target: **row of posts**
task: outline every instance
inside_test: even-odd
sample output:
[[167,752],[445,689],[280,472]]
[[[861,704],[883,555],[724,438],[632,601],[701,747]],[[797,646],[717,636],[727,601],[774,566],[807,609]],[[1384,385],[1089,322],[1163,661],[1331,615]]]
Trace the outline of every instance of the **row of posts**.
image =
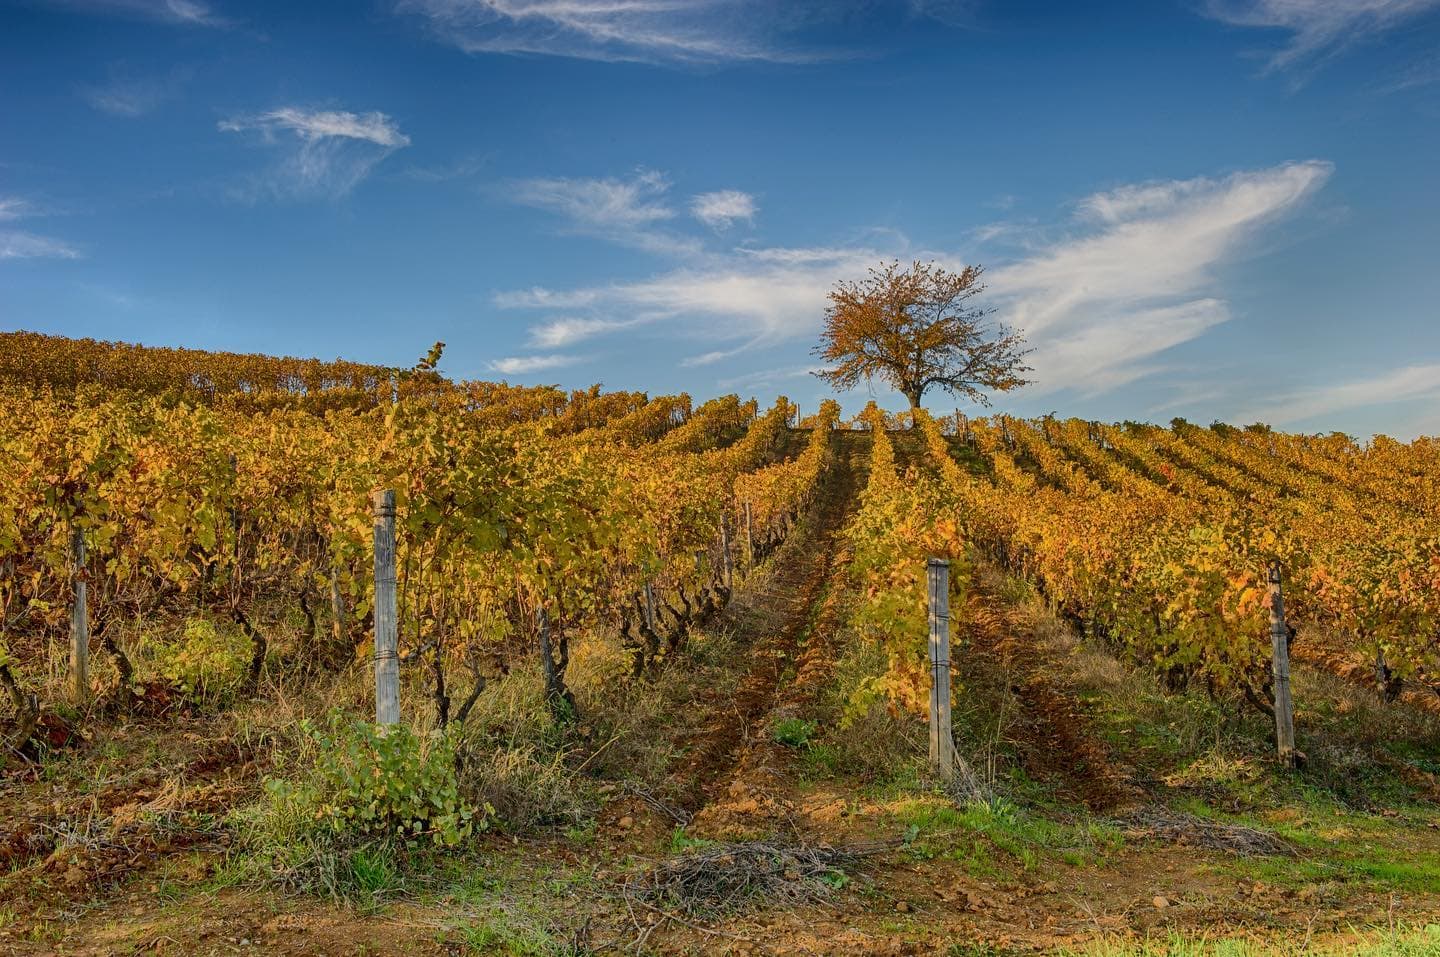
[[[949,780],[955,773],[958,764],[952,730],[949,604],[949,560],[932,558],[927,561],[927,597],[931,680],[929,726],[929,761],[942,779]],[[1289,659],[1289,630],[1285,619],[1281,566],[1273,562],[1268,571],[1268,602],[1272,648],[1272,680],[1277,757],[1287,766],[1296,766],[1305,760],[1295,747],[1293,705]]]
[[[396,576],[395,494],[393,490],[375,491],[372,501],[374,520],[374,648],[377,724],[392,724],[400,721]],[[929,758],[942,777],[950,777],[957,763],[952,730],[948,559],[930,558],[927,563],[929,650],[931,677]],[[1293,706],[1289,658],[1289,632],[1285,618],[1281,567],[1277,561],[1268,570],[1268,600],[1272,646],[1272,681],[1277,754],[1283,763],[1294,764],[1301,758],[1295,748]],[[85,574],[86,549],[83,531],[76,526],[71,533],[73,596],[70,620],[70,663],[72,700],[79,706],[88,697],[89,677],[88,586]],[[728,517],[721,517],[722,571],[726,588],[733,586]],[[748,560],[753,565],[754,547],[751,505],[747,500],[742,508]],[[643,590],[646,622],[653,629],[657,621],[653,586],[647,582]],[[703,568],[703,552],[696,552],[697,572]]]
[[[374,613],[374,653],[376,688],[376,723],[393,724],[400,721],[396,568],[395,495],[392,489],[373,492],[374,533],[373,537],[375,594]],[[730,545],[729,518],[722,515],[721,534],[723,580],[727,588],[733,587],[733,569]],[[652,583],[646,582],[643,588],[644,611],[648,628],[656,628],[656,600]],[[743,506],[744,528],[749,564],[755,560],[751,504],[747,501]],[[695,559],[697,572],[703,572],[704,550],[696,550]],[[77,600],[83,617],[84,586],[82,581],[78,585]]]

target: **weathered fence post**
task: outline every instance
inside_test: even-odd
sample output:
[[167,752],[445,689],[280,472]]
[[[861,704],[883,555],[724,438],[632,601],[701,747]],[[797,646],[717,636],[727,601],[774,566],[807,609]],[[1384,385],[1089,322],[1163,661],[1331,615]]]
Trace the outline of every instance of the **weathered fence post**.
[[535,611],[536,626],[545,690],[546,702],[554,717],[559,720],[561,714],[559,702],[560,694],[558,676],[550,638],[549,622],[543,607],[537,607]]
[[1272,653],[1272,677],[1277,753],[1282,762],[1294,766],[1303,761],[1303,757],[1295,748],[1290,669],[1288,653],[1289,633],[1284,614],[1281,565],[1274,561],[1269,568],[1268,583]]
[[72,684],[71,693],[72,702],[79,707],[85,704],[89,693],[89,662],[88,589],[86,573],[86,546],[83,531],[78,527],[71,527],[70,550],[73,597],[70,621],[70,667]]
[[733,573],[730,549],[729,522],[728,513],[722,513],[721,520],[721,540],[723,581],[726,588],[732,588]]
[[654,592],[652,583],[648,581],[643,586],[645,622],[648,628],[653,632],[656,627],[656,613]]
[[346,629],[345,620],[345,604],[339,581],[339,569],[332,559],[329,581],[329,596],[331,615],[332,636],[337,650],[344,642]]
[[395,494],[392,489],[373,493],[374,525],[374,575],[375,579],[374,622],[376,698],[376,722],[383,725],[399,723],[400,719],[397,638],[396,575]]
[[747,555],[747,567],[753,566],[755,561],[753,531],[752,516],[752,507],[750,501],[745,501],[743,507]]
[[949,560],[930,558],[927,562],[929,649],[932,677],[930,712],[930,741],[929,756],[932,765],[944,779],[949,780],[954,775],[956,764],[952,731],[950,689],[950,651],[948,598],[949,586]]

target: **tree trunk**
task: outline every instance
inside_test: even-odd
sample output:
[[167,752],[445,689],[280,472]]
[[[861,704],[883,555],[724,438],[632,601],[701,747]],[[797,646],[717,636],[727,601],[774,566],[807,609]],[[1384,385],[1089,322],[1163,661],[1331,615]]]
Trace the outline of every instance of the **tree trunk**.
[[916,417],[916,412],[920,409],[923,390],[920,386],[911,388],[905,388],[901,391],[909,402],[911,418],[911,429],[917,428],[918,424]]

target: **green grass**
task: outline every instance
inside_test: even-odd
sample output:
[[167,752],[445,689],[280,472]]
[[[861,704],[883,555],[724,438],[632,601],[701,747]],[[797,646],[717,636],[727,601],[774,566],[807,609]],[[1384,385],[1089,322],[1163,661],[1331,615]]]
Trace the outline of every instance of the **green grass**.
[[489,955],[502,954],[514,957],[548,957],[580,953],[568,944],[558,940],[545,928],[518,922],[500,913],[481,922],[466,924],[456,928],[452,942],[457,943],[468,953]]
[[381,844],[371,847],[359,848],[349,854],[347,880],[358,895],[377,907],[384,897],[400,889],[401,877],[393,849],[388,845]]
[[788,747],[800,749],[809,747],[818,729],[818,724],[814,721],[795,718],[787,718],[776,723],[773,729],[772,734],[775,741]]
[[1077,867],[1098,864],[1124,844],[1123,836],[1114,828],[1099,822],[1061,823],[1020,808],[1004,799],[970,803],[960,808],[940,797],[911,799],[902,803],[890,813],[893,821],[906,827],[907,853],[912,859],[925,860],[946,857],[960,862],[975,877],[1002,878],[1008,864],[1030,872],[1051,861]]
[[669,854],[680,854],[690,850],[701,849],[712,846],[714,842],[703,838],[699,838],[689,835],[684,826],[676,826],[671,833],[668,846]]
[[1350,810],[1322,790],[1297,790],[1290,805],[1267,812],[1223,813],[1196,799],[1182,804],[1180,808],[1199,817],[1266,830],[1284,838],[1298,849],[1300,859],[1276,858],[1235,859],[1220,865],[1238,874],[1279,886],[1298,888],[1319,883],[1357,884],[1375,889],[1440,894],[1440,841],[1427,848],[1417,847],[1415,832],[1431,820],[1429,808],[1404,807],[1383,816]]
[[[1421,928],[1393,930],[1362,934],[1344,942],[1319,942],[1304,940],[1263,942],[1239,940],[1212,940],[1178,937],[1139,943],[1125,941],[1099,942],[1073,950],[1060,951],[1061,957],[1342,957],[1431,957],[1440,952],[1440,926],[1433,925]],[[982,954],[986,951],[954,951],[950,953]]]

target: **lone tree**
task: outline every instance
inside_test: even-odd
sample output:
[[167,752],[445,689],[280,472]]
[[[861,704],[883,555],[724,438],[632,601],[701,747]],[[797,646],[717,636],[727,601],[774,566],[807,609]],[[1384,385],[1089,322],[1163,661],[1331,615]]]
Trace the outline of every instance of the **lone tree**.
[[830,295],[820,345],[813,351],[832,367],[815,373],[840,390],[877,379],[894,387],[907,398],[912,409],[918,408],[925,391],[933,385],[989,406],[987,391],[1007,391],[1028,384],[1023,335],[1002,325],[990,330],[985,321],[992,311],[971,303],[986,287],[980,282],[984,267],[968,266],[956,274],[934,264],[917,261],[907,268],[895,260],[871,269],[868,278],[859,282],[840,281]]

